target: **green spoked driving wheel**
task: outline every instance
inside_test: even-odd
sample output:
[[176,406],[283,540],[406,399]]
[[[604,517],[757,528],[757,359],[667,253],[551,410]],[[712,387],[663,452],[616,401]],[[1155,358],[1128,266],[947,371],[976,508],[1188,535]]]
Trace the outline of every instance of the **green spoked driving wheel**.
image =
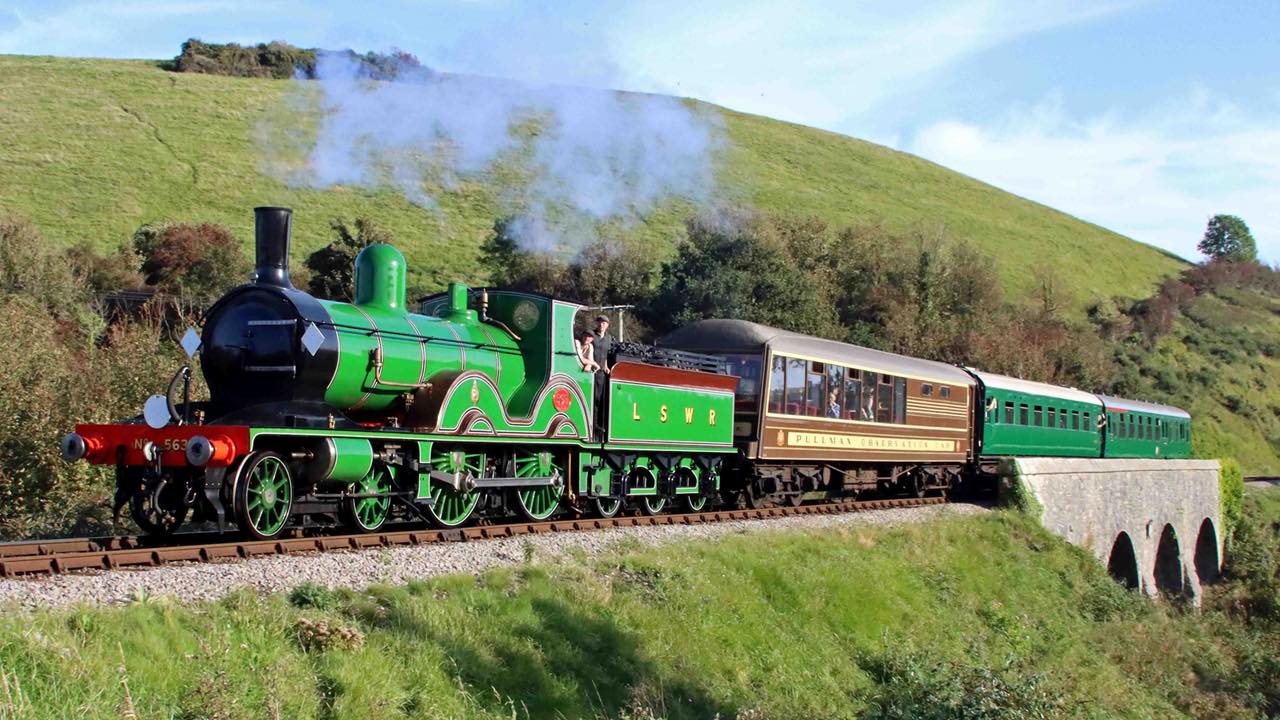
[[292,505],[293,496],[291,479],[287,463],[277,453],[266,451],[254,453],[245,459],[236,487],[235,504],[237,522],[242,529],[255,538],[262,539],[274,538],[283,530],[288,521]]
[[[427,512],[435,522],[446,527],[456,527],[468,521],[478,505],[481,494],[479,490],[457,490],[453,485],[432,478],[430,486],[431,505]],[[486,455],[481,452],[473,452],[462,449],[443,449],[432,453],[430,463],[431,469],[464,479],[469,475],[477,478],[483,476],[486,469]]]
[[516,490],[517,503],[522,514],[530,520],[539,521],[544,520],[554,514],[559,507],[564,490],[564,471],[549,452],[522,452],[516,456],[514,466],[516,477],[529,478],[558,477],[557,483],[553,485],[540,485]]
[[390,515],[392,482],[393,477],[391,468],[375,465],[364,478],[352,485],[351,492],[359,497],[350,498],[345,503],[345,514],[349,522],[359,530],[365,532],[375,531],[383,525]]

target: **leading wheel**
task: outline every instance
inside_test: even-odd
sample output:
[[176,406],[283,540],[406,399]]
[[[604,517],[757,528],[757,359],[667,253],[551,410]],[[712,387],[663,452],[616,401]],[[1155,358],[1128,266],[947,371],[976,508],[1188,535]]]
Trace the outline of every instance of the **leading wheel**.
[[288,522],[293,498],[291,479],[287,464],[279,454],[267,450],[250,455],[244,462],[235,491],[234,504],[236,520],[241,529],[256,539],[270,539],[279,535]]
[[[431,505],[426,512],[440,526],[453,528],[465,523],[473,516],[481,496],[480,490],[461,490],[448,483],[432,478],[430,484]],[[483,477],[487,466],[486,455],[482,452],[473,452],[461,449],[446,449],[441,451],[433,450],[430,460],[431,469],[464,479],[469,476],[475,478]]]
[[390,468],[374,466],[363,479],[352,485],[353,494],[366,497],[349,498],[343,502],[344,515],[348,523],[360,532],[374,532],[386,522],[390,514],[392,482],[393,476]]
[[549,451],[540,452],[523,452],[515,458],[515,476],[521,478],[534,478],[557,477],[556,483],[551,485],[541,485],[516,490],[515,495],[520,512],[529,520],[538,521],[545,520],[554,514],[559,507],[564,490],[564,473]]
[[189,509],[185,501],[186,491],[185,483],[178,482],[169,476],[147,482],[144,488],[130,496],[129,501],[130,516],[142,531],[149,535],[165,536],[173,533],[179,528],[187,516]]

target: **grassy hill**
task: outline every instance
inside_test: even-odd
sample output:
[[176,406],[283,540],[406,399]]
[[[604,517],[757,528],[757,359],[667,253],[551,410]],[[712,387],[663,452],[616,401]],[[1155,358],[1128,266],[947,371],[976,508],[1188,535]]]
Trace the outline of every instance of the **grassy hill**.
[[1041,529],[1033,519],[1004,512],[895,528],[850,527],[746,535],[654,548],[623,544],[599,557],[529,555],[521,566],[358,592],[305,586],[284,597],[241,593],[210,605],[147,596],[126,608],[0,614],[0,717],[437,718],[769,718],[1261,718],[1280,707],[1274,651],[1280,634],[1267,594],[1274,591],[1280,492],[1251,500],[1239,555],[1226,584],[1209,590],[1204,612],[1188,612],[1142,599],[1113,582],[1094,559]]
[[[169,220],[222,222],[250,242],[253,205],[286,204],[297,209],[295,259],[329,241],[328,221],[335,216],[371,215],[391,230],[407,254],[416,283],[426,287],[456,278],[483,282],[487,272],[477,264],[477,247],[497,216],[497,183],[467,183],[440,198],[440,218],[410,203],[396,191],[343,187],[320,191],[287,187],[264,172],[256,143],[265,127],[314,127],[315,117],[292,116],[285,99],[290,85],[279,81],[165,72],[151,62],[0,56],[0,205],[0,211],[28,216],[55,243],[70,243],[86,239],[103,248],[115,247],[143,223]],[[1032,288],[1031,269],[1050,263],[1076,306],[1107,296],[1144,297],[1158,280],[1184,267],[1184,262],[1166,253],[909,155],[837,134],[721,109],[729,142],[719,172],[721,200],[750,202],[762,210],[815,215],[837,226],[878,219],[901,229],[918,223],[942,223],[954,236],[971,241],[996,261],[1005,290],[1016,299]],[[636,232],[661,258],[683,234],[683,221],[694,208],[673,205],[653,214]]]

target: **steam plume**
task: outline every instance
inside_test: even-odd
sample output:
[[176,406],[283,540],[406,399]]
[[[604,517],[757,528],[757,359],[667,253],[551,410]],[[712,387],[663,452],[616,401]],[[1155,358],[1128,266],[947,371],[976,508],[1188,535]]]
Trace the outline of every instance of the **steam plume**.
[[667,96],[621,93],[603,89],[439,73],[420,68],[393,81],[370,82],[346,54],[322,54],[316,72],[322,118],[314,145],[306,151],[305,169],[285,179],[317,188],[340,184],[371,186],[393,184],[411,201],[425,208],[435,208],[437,198],[464,180],[503,177],[500,211],[518,217],[513,229],[527,248],[547,250],[582,244],[595,221],[633,221],[662,203],[675,199],[706,201],[714,190],[714,153],[720,142],[719,117]]

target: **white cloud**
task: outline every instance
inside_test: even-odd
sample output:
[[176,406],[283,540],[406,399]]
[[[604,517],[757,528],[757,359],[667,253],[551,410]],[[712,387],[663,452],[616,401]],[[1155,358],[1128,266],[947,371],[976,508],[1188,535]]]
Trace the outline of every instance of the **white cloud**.
[[694,96],[743,111],[832,129],[959,60],[1026,34],[1097,19],[1133,6],[1135,2],[1067,2],[1063,0],[965,0],[961,2],[906,3],[896,7],[864,1],[721,2],[693,3],[682,1],[637,3],[621,11],[611,22],[614,44],[634,86]]
[[986,127],[954,120],[938,121],[915,134],[902,148],[1000,187],[1189,258],[1197,258],[1196,246],[1208,217],[1219,212],[1240,215],[1250,224],[1265,260],[1280,261],[1280,113],[1273,107],[1264,117],[1247,113],[1230,103],[1215,102],[1206,89],[1198,87],[1141,116],[1125,116],[1116,111],[1084,120],[1071,117],[1058,94],[1033,107],[1012,110],[1002,119]]

